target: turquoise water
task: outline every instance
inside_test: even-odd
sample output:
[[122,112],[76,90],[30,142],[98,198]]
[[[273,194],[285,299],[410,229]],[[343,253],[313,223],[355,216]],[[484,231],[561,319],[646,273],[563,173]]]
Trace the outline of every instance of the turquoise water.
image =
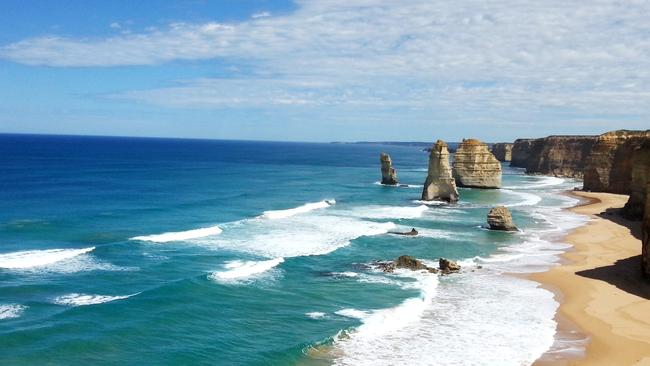
[[[254,365],[329,364],[352,365],[403,364],[406,356],[416,358],[411,364],[528,364],[552,345],[555,326],[553,315],[557,306],[550,293],[525,280],[504,273],[541,271],[554,263],[565,245],[556,241],[564,231],[581,223],[581,219],[559,209],[575,202],[557,193],[578,183],[557,178],[527,176],[504,165],[503,190],[460,189],[461,201],[453,205],[423,205],[418,201],[426,173],[427,154],[414,147],[396,146],[4,135],[0,137],[0,299],[0,365],[54,364],[157,364]],[[464,273],[443,277],[406,271],[386,275],[371,267],[375,261],[392,259],[405,253],[433,263],[441,256],[462,262]],[[497,204],[509,205],[522,233],[487,232],[483,227],[488,209]],[[404,187],[378,186],[380,151],[390,153]],[[419,237],[399,237],[387,231],[419,229]]]

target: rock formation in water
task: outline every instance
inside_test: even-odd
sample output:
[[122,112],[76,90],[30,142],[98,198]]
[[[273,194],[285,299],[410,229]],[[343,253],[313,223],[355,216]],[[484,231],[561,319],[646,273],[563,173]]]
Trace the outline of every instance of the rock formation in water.
[[599,136],[591,151],[587,160],[584,172],[584,190],[591,191],[616,193],[619,194],[629,194],[631,189],[633,163],[633,159],[636,150],[638,150],[643,143],[650,140],[650,130],[646,131],[635,131],[620,130],[605,133]]
[[395,271],[395,269],[408,269],[417,271],[420,270],[425,270],[431,273],[436,273],[439,271],[435,268],[427,266],[419,260],[411,256],[406,255],[402,255],[394,261],[388,262],[379,262],[378,267],[383,271],[387,273],[391,273]]
[[449,160],[449,154],[447,144],[439,139],[432,147],[430,153],[427,178],[425,182],[421,199],[426,201],[435,200],[440,200],[450,202],[456,202],[458,199],[458,193],[454,179],[452,176]]
[[[643,218],[643,223],[641,227],[641,265],[643,270],[643,274],[650,278],[650,195],[647,195],[645,205],[645,214]],[[650,191],[650,183],[646,187],[646,191]]]
[[441,270],[442,274],[448,274],[456,272],[460,272],[461,266],[459,265],[454,261],[449,260],[445,258],[440,258],[439,261],[439,269]]
[[500,188],[502,176],[501,164],[488,149],[487,145],[475,139],[464,139],[457,149],[455,155],[453,167],[453,175],[459,187],[488,188]]
[[586,164],[587,159],[598,136],[550,136],[543,138],[534,140],[532,143],[526,165],[526,174],[540,174],[564,177],[582,178]]
[[413,228],[409,231],[405,232],[389,231],[388,233],[390,234],[406,236],[416,236],[419,234],[417,230],[414,228]]
[[512,217],[510,212],[507,207],[501,206],[497,206],[490,210],[487,216],[487,222],[491,230],[512,231],[518,231],[517,227],[514,225]]
[[502,162],[510,162],[512,159],[512,150],[514,145],[511,143],[496,143],[492,145],[491,151],[498,160]]
[[388,185],[396,185],[398,182],[397,178],[396,171],[392,166],[392,160],[388,154],[382,152],[380,155],[381,168],[381,172],[382,176],[381,184]]
[[623,209],[623,213],[625,217],[636,220],[641,219],[644,214],[648,192],[648,185],[650,182],[650,140],[644,142],[634,153],[632,159],[632,167],[630,189],[630,196],[626,204]]
[[530,150],[531,150],[534,139],[517,139],[514,143],[512,148],[511,155],[511,159],[510,166],[515,167],[526,168],[530,154]]

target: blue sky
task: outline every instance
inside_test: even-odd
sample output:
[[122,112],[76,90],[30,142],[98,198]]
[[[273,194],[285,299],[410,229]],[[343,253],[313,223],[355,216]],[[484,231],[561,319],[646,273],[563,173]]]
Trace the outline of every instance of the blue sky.
[[473,136],[490,142],[558,134],[595,134],[618,128],[650,129],[650,21],[650,3],[645,1],[584,1],[548,0],[537,2],[507,0],[405,1],[364,0],[274,1],[232,0],[210,1],[27,1],[3,0],[0,4],[0,132],[185,137],[236,139],[319,141],[386,140],[433,141],[438,138],[451,141]]

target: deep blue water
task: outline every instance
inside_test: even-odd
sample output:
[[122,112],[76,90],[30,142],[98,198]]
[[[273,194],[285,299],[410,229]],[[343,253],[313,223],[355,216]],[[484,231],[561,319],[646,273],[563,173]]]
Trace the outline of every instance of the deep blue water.
[[[542,232],[562,229],[556,208],[567,201],[554,193],[571,186],[573,182],[528,176],[504,166],[504,190],[461,189],[461,202],[456,205],[423,206],[418,202],[427,167],[427,154],[416,147],[369,145],[52,136],[0,135],[0,365],[54,364],[274,365],[307,364],[400,364],[382,355],[383,350],[396,357],[418,344],[430,355],[439,346],[448,350],[448,357],[419,358],[421,364],[440,362],[473,364],[484,349],[466,349],[475,339],[470,322],[478,314],[486,318],[485,327],[476,329],[502,347],[499,357],[512,355],[510,364],[526,363],[552,342],[554,303],[550,294],[529,281],[506,277],[503,272],[536,270],[553,262],[559,247],[541,239]],[[392,259],[404,253],[434,262],[438,257],[454,258],[475,271],[447,277],[380,273],[367,266],[375,261]],[[510,204],[517,224],[525,231],[519,234],[495,233],[482,228],[488,208],[496,204]],[[390,152],[401,182],[413,187],[380,187],[379,152]],[[527,327],[527,332],[539,335],[539,342],[516,341],[517,334],[489,335],[490,320],[508,327]],[[467,336],[440,342],[440,331],[456,331],[453,324],[466,330]],[[416,226],[422,235],[411,239],[385,233],[390,230],[405,230]],[[540,301],[544,310],[530,317],[523,309],[531,301]],[[509,308],[511,314],[484,315],[501,307]],[[211,229],[209,236],[191,230]]]

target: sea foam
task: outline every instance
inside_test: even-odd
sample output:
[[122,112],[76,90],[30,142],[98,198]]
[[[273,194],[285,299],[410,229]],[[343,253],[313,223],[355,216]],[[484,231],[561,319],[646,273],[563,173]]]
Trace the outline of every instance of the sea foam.
[[26,269],[51,265],[57,262],[63,261],[93,251],[96,247],[87,247],[89,248],[75,249],[58,249],[36,250],[22,251],[0,254],[0,268],[13,269]]
[[312,203],[308,203],[297,207],[283,210],[272,210],[266,211],[259,217],[269,219],[279,219],[291,217],[300,214],[309,212],[315,210],[329,207],[337,203],[332,199]]
[[28,308],[22,305],[16,304],[0,304],[0,320],[4,319],[8,319],[17,318],[21,316],[23,312]]
[[272,269],[280,264],[284,262],[284,258],[276,258],[271,260],[259,261],[246,261],[236,260],[226,263],[224,271],[216,271],[207,276],[208,278],[220,283],[234,283],[249,280]]
[[130,238],[129,240],[140,241],[147,241],[151,242],[162,243],[178,241],[182,241],[192,239],[201,238],[220,234],[223,230],[218,226],[209,227],[178,232],[170,232],[159,234],[143,236],[138,236]]
[[92,305],[115,301],[124,299],[140,294],[138,293],[129,295],[115,296],[104,295],[88,294],[71,293],[71,294],[64,295],[54,298],[53,302],[60,305],[71,306],[79,306]]

